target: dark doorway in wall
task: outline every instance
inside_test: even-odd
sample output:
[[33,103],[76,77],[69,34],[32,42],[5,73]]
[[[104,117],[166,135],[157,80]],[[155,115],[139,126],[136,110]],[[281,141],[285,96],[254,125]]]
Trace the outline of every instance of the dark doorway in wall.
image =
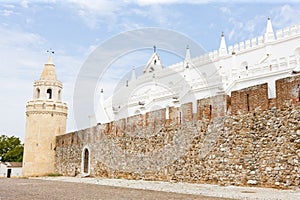
[[11,177],[11,173],[12,169],[7,169],[7,178],[10,178]]

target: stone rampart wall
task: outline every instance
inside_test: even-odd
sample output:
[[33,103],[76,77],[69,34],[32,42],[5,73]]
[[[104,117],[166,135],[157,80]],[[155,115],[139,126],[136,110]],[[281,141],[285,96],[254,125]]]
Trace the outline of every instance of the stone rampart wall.
[[[82,174],[100,177],[190,182],[195,183],[213,183],[223,185],[251,185],[265,187],[292,188],[300,185],[300,168],[299,164],[300,150],[300,107],[296,89],[298,85],[299,76],[277,80],[277,99],[270,99],[266,98],[268,86],[264,84],[231,93],[231,98],[225,95],[220,95],[215,98],[198,100],[196,115],[193,116],[192,103],[185,104],[180,107],[172,107],[145,114],[131,117],[106,124],[100,124],[94,127],[60,136],[56,139],[56,171],[61,174],[71,176]],[[84,163],[83,153],[86,148],[89,152],[88,162]],[[85,164],[88,163],[89,172],[83,173]]]

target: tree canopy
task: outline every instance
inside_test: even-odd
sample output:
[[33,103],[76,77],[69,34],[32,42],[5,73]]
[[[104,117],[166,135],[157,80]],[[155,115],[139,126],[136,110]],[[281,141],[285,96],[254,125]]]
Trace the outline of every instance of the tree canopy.
[[22,162],[23,156],[23,151],[24,147],[19,138],[14,136],[9,137],[5,135],[1,135],[0,138],[0,161],[5,162]]

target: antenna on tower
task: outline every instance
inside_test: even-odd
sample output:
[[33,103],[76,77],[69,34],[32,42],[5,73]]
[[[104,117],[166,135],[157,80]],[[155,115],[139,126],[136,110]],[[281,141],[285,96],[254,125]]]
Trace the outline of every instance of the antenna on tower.
[[53,64],[52,55],[56,52],[50,48],[50,49],[45,52],[49,53],[48,62],[46,63],[50,64]]

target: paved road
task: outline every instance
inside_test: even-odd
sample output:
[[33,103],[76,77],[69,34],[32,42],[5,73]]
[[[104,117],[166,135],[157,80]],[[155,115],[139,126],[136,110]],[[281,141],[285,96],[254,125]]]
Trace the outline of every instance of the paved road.
[[225,200],[225,198],[203,197],[205,196],[182,194],[156,191],[133,189],[117,187],[105,186],[97,185],[93,184],[79,183],[75,183],[55,181],[44,180],[28,179],[6,179],[2,178],[0,181],[0,200],[38,200],[42,199],[53,200],[73,199],[71,200],[84,199],[107,199],[111,200],[128,199],[197,199],[220,200]]

